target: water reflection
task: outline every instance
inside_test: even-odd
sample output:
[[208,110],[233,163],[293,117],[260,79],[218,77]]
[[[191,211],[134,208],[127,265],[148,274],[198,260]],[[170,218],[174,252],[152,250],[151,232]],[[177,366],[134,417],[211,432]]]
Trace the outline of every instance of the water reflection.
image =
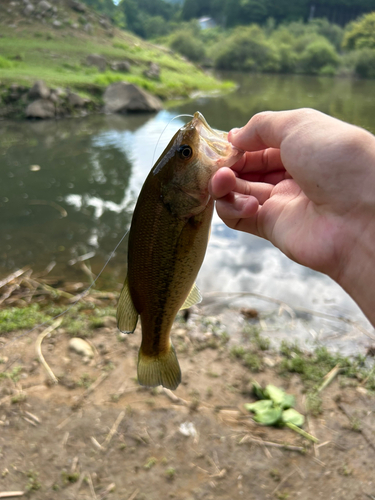
[[[2,181],[0,187],[0,275],[26,265],[40,271],[52,260],[58,261],[57,271],[71,279],[84,279],[80,271],[68,265],[69,260],[90,251],[95,251],[95,256],[91,261],[94,273],[99,270],[129,225],[133,208],[141,186],[154,161],[183,122],[181,118],[169,123],[176,114],[201,111],[213,127],[226,130],[243,124],[255,113],[266,109],[277,110],[310,106],[375,132],[375,101],[371,82],[342,79],[271,75],[236,75],[239,85],[238,91],[227,96],[215,98],[201,98],[155,115],[107,116],[99,115],[82,119],[36,122],[0,122],[0,169]],[[199,277],[200,286],[205,291],[252,291],[315,309],[335,311],[351,314],[365,323],[360,311],[347,295],[329,279],[293,263],[266,241],[230,230],[215,216],[207,256]],[[126,244],[120,247],[104,274],[105,286],[113,287],[123,280],[126,262]],[[38,164],[40,170],[29,168]]]

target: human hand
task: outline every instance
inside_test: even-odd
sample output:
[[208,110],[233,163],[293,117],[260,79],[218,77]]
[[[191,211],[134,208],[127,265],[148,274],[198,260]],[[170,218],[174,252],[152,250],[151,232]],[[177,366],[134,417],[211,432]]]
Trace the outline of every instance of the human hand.
[[257,235],[269,240],[289,257],[299,263],[327,274],[341,284],[356,300],[353,282],[365,274],[369,275],[369,268],[375,266],[375,137],[364,130],[311,109],[303,109],[294,111],[268,112],[257,114],[242,129],[230,131],[229,140],[236,146],[248,152],[230,169],[220,169],[211,180],[210,189],[212,195],[217,201],[216,205],[218,214],[229,227]]

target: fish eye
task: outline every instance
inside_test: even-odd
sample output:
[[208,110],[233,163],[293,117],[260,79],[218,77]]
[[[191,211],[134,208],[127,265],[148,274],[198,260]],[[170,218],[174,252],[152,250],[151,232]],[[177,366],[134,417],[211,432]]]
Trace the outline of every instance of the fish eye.
[[187,159],[191,158],[191,157],[193,153],[192,148],[188,145],[181,145],[178,151],[181,159],[187,160]]

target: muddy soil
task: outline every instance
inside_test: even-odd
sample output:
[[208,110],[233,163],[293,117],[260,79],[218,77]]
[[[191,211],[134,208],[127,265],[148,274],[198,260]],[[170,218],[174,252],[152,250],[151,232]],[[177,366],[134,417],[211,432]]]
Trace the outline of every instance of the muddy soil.
[[297,397],[296,409],[305,414],[305,397],[302,383],[297,375],[281,378],[277,372],[277,353],[267,353],[267,368],[255,375],[230,355],[228,344],[199,344],[180,323],[176,325],[174,338],[184,380],[175,392],[140,387],[136,380],[137,353],[140,342],[140,332],[121,338],[110,318],[106,327],[95,329],[90,339],[95,355],[90,361],[69,350],[69,336],[61,327],[43,341],[42,350],[48,364],[60,382],[52,385],[43,367],[36,361],[35,342],[40,331],[24,337],[2,349],[0,372],[17,373],[16,367],[23,367],[16,377],[0,379],[0,492],[18,491],[35,500],[93,499],[134,500],[176,499],[195,500],[248,499],[361,500],[375,498],[375,398],[360,385],[343,387],[346,383],[339,376],[322,394],[324,412],[317,417],[308,416],[304,428],[320,440],[316,445],[289,429],[258,426],[244,409],[244,403],[254,401],[251,391],[251,381],[280,386]]

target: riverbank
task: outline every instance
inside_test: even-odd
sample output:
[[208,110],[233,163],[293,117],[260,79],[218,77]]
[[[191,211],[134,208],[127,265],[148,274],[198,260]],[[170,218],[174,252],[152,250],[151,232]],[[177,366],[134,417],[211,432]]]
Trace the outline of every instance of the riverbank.
[[13,105],[17,100],[9,102],[9,95],[15,96],[14,88],[26,88],[30,89],[37,80],[43,80],[48,87],[74,93],[91,105],[86,106],[86,113],[102,109],[104,91],[109,85],[119,81],[123,81],[134,84],[164,101],[186,98],[197,92],[207,93],[224,92],[235,88],[233,83],[219,81],[179,55],[161,46],[157,46],[144,41],[132,34],[113,27],[111,22],[78,2],[59,1],[52,4],[45,1],[13,2],[6,0],[0,7],[0,116],[13,117],[25,117],[24,108]]
[[[318,347],[314,353],[305,353],[295,345],[284,344],[277,352],[261,331],[261,322],[257,310],[237,311],[243,318],[243,332],[236,342],[215,317],[206,317],[195,307],[188,316],[178,317],[173,327],[172,337],[182,369],[182,383],[175,392],[139,387],[136,378],[136,366],[141,334],[138,327],[134,335],[121,335],[116,328],[115,311],[118,293],[93,291],[72,308],[61,323],[54,321],[48,334],[47,325],[24,335],[27,330],[64,310],[85,286],[81,284],[64,284],[41,278],[32,280],[26,271],[2,286],[2,294],[10,292],[1,308],[0,395],[0,424],[5,431],[0,434],[2,469],[0,491],[19,491],[38,499],[92,498],[93,492],[100,498],[131,498],[141,500],[154,498],[209,499],[247,498],[306,499],[324,498],[354,500],[375,495],[375,486],[371,473],[375,453],[374,372],[363,358],[348,360]],[[304,437],[286,427],[259,426],[243,406],[256,400],[253,390],[254,380],[262,386],[273,384],[296,397],[295,408],[306,417],[303,428],[310,436]],[[73,350],[72,339],[78,337],[85,341],[83,350]],[[49,374],[41,363],[40,351],[48,366]]]

